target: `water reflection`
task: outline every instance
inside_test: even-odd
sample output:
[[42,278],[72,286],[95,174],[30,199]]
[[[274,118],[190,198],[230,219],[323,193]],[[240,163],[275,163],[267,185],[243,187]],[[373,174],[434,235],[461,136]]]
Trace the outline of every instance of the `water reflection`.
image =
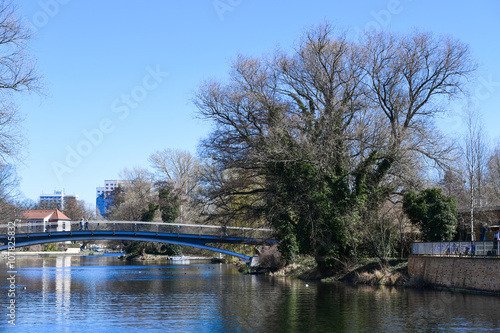
[[[17,331],[36,332],[94,331],[99,332],[155,331],[222,332],[226,331],[257,332],[289,331],[294,332],[331,332],[442,331],[446,332],[467,331],[493,331],[500,327],[496,312],[500,305],[500,297],[435,291],[403,290],[391,288],[358,287],[342,284],[305,283],[295,279],[280,279],[261,276],[242,275],[231,266],[191,262],[191,265],[181,265],[165,262],[131,263],[108,257],[80,257],[62,256],[42,258],[17,258],[19,269],[19,285],[28,287],[18,289]],[[7,298],[5,286],[1,286],[0,302],[6,305]],[[0,321],[0,330],[9,328],[6,321]],[[0,278],[5,281],[5,271],[0,271]]]
[[[59,324],[69,313],[71,306],[71,270],[64,268],[67,267],[71,267],[71,256],[60,256],[56,258],[55,268],[55,293],[56,299],[55,314],[55,318]],[[43,293],[43,298],[47,297],[47,292],[51,292],[46,288],[44,288]],[[46,278],[44,278],[44,285],[47,286]]]

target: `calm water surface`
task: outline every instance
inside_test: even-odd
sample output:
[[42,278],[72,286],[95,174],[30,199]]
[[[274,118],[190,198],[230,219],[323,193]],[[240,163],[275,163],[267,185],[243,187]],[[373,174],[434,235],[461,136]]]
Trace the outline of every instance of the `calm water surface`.
[[243,275],[230,265],[217,265],[191,261],[190,265],[172,264],[165,262],[149,262],[137,263],[123,262],[114,257],[26,257],[16,256],[16,327],[7,324],[8,284],[4,260],[0,264],[0,302],[2,309],[0,320],[0,331],[15,332],[137,332],[141,331],[174,332],[392,332],[500,332],[500,297],[439,291],[403,290],[387,288],[357,287],[345,284],[306,283],[299,280]]

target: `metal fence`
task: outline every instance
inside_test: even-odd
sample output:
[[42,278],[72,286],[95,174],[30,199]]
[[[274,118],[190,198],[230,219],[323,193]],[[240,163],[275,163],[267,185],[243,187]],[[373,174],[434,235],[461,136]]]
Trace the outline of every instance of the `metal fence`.
[[80,221],[66,221],[39,223],[17,221],[14,223],[0,225],[0,235],[5,235],[14,228],[16,235],[27,234],[65,232],[72,232],[87,231],[94,232],[98,231],[129,232],[146,232],[158,234],[192,235],[201,236],[214,236],[222,238],[229,237],[235,237],[259,239],[272,239],[273,234],[271,229],[236,227],[229,227],[210,225],[181,224],[154,222],[126,221],[110,221],[96,220],[81,223]]
[[413,242],[411,251],[412,255],[445,256],[479,257],[495,257],[500,256],[499,249],[499,243],[494,241],[453,241],[451,242],[436,242],[414,243]]

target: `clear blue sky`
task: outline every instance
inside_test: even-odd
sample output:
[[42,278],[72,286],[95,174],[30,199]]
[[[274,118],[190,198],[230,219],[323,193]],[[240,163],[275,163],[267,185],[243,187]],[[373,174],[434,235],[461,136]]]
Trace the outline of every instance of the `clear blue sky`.
[[[209,125],[195,118],[195,109],[190,100],[202,81],[209,78],[225,78],[232,61],[238,53],[256,56],[271,52],[277,47],[291,47],[307,27],[327,20],[355,34],[372,27],[394,32],[408,32],[415,28],[440,34],[450,34],[469,44],[480,66],[477,85],[471,89],[479,102],[488,133],[493,139],[499,136],[500,106],[500,2],[495,0],[478,2],[464,1],[387,1],[252,1],[248,0],[146,1],[109,0],[104,1],[59,0],[19,1],[19,14],[37,30],[29,46],[43,78],[45,96],[27,95],[18,98],[20,111],[25,115],[24,128],[28,142],[26,162],[17,168],[21,178],[21,190],[27,198],[37,200],[42,191],[47,194],[60,189],[76,194],[88,203],[95,204],[95,186],[102,186],[104,179],[116,179],[123,168],[148,167],[147,157],[155,151],[166,148],[176,148],[196,153],[198,141],[208,133]],[[451,114],[440,122],[445,132],[452,133],[462,129],[458,115]]]

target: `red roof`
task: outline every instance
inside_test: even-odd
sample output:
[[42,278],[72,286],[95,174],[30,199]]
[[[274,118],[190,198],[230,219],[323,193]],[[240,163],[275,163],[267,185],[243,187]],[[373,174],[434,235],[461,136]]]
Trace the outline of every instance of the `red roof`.
[[42,220],[47,218],[52,222],[62,220],[66,220],[70,221],[71,219],[57,209],[53,210],[24,210],[22,216],[24,220]]

